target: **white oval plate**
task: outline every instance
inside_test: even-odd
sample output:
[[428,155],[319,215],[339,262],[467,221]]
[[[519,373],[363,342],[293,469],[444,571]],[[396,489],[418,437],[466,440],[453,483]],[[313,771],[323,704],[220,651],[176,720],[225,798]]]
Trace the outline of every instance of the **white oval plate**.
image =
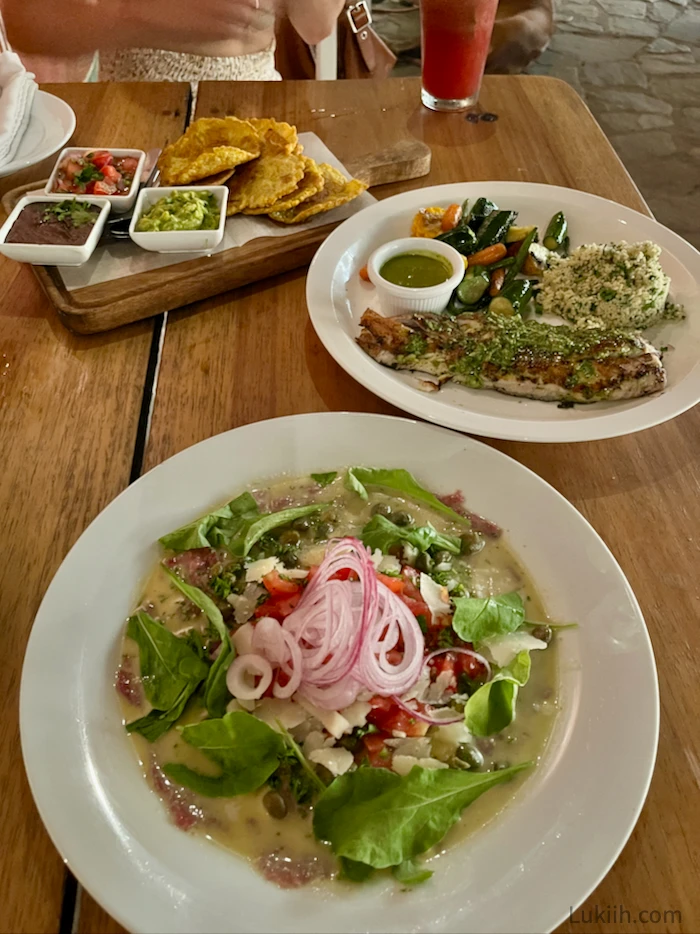
[[75,130],[76,120],[73,110],[64,100],[39,89],[35,95],[29,122],[13,161],[0,167],[0,179],[42,161],[61,149],[70,138]]
[[[509,457],[462,435],[410,420],[355,414],[312,414],[260,422],[213,437],[176,455],[129,487],[89,526],[68,555],[45,595],[29,640],[21,684],[21,733],[23,754],[34,797],[52,839],[76,876],[107,910],[132,932],[407,932],[527,932],[551,930],[592,891],[614,861],[637,820],[652,773],[658,733],[658,690],[651,646],[638,605],[616,561],[591,527],[553,488]],[[157,557],[156,538],[202,513],[252,481],[286,472],[293,476],[356,463],[409,469],[439,493],[464,489],[470,507],[506,527],[510,543],[534,577],[550,613],[561,620],[578,620],[581,628],[563,633],[560,642],[560,712],[544,759],[507,809],[491,824],[439,862],[433,881],[409,893],[400,892],[392,881],[342,892],[283,891],[262,880],[243,860],[217,846],[177,830],[142,777],[123,727],[113,683],[123,622],[135,603],[139,582]]]
[[[307,281],[307,302],[313,327],[331,356],[357,381],[388,402],[412,414],[445,426],[490,437],[533,442],[589,441],[618,436],[648,428],[677,416],[700,401],[700,253],[683,239],[650,218],[618,204],[581,191],[540,184],[486,181],[435,186],[411,191],[380,201],[343,222],[323,243],[310,266]],[[358,272],[375,248],[392,239],[408,236],[412,217],[421,207],[473,200],[486,195],[502,207],[519,210],[521,223],[536,224],[543,230],[554,212],[563,209],[568,219],[572,246],[593,242],[653,240],[663,248],[662,265],[672,280],[672,299],[687,306],[688,319],[644,332],[656,345],[676,348],[665,356],[669,385],[663,393],[624,402],[604,402],[560,410],[556,404],[507,396],[493,391],[472,389],[449,383],[436,393],[419,391],[414,375],[394,371],[375,362],[356,344],[361,316],[368,306],[377,309],[375,288],[359,279]]]

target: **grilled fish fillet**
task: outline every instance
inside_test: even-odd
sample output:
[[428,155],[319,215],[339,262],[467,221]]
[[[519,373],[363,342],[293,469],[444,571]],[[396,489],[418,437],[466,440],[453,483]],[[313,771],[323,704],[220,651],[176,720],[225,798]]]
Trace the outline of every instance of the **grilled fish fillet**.
[[666,375],[660,353],[640,335],[623,330],[603,328],[582,329],[566,326],[554,326],[516,316],[509,318],[481,313],[471,313],[452,318],[443,315],[417,314],[388,318],[368,309],[361,319],[362,331],[358,339],[359,346],[381,364],[397,369],[417,371],[432,375],[442,382],[452,379],[472,388],[494,389],[504,393],[541,400],[568,403],[590,403],[598,401],[631,399],[662,390],[666,384]]

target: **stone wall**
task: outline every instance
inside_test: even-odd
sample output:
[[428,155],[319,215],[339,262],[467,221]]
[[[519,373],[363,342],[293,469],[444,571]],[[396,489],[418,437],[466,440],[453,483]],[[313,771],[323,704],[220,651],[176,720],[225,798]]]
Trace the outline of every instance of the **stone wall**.
[[657,218],[700,247],[700,0],[555,0],[557,31],[549,49],[530,71],[557,76],[572,84],[586,100],[630,172]]

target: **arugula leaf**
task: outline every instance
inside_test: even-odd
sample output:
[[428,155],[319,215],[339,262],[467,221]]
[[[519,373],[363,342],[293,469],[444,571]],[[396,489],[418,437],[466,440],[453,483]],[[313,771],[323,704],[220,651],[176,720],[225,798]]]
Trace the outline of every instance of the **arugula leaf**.
[[312,767],[303,752],[301,748],[296,742],[289,731],[283,726],[279,720],[276,720],[277,724],[290,755],[294,758],[305,773],[308,780],[317,790],[323,792],[327,787],[320,777]]
[[169,710],[163,711],[153,709],[147,715],[127,724],[126,729],[128,733],[136,732],[143,736],[148,742],[152,743],[162,736],[175,724],[182,714],[188,701],[194,692],[188,683],[183,689],[179,698]]
[[455,611],[452,623],[454,630],[462,640],[476,644],[492,636],[515,632],[525,621],[525,611],[522,599],[516,591],[499,596],[492,596],[484,598],[470,597],[455,598]]
[[454,511],[443,503],[432,493],[421,486],[409,472],[403,469],[388,469],[353,467],[348,470],[346,481],[347,488],[358,493],[363,499],[367,499],[367,486],[379,486],[409,497],[426,505],[455,522],[470,526],[470,520]]
[[400,527],[382,515],[377,514],[365,525],[362,531],[362,539],[364,544],[373,550],[380,549],[384,554],[388,553],[391,547],[400,543],[409,543],[421,552],[425,552],[432,547],[450,552],[456,555],[460,553],[461,544],[458,537],[440,534],[429,522],[424,526],[416,528]]
[[224,506],[158,539],[164,548],[177,552],[204,547],[228,547],[232,539],[241,534],[243,529],[260,516],[260,510],[251,493],[245,492]]
[[507,780],[530,764],[526,764],[495,772],[467,772],[453,769],[429,770],[416,766],[404,777],[384,769],[361,768],[337,777],[317,802],[314,811],[313,828],[317,839],[328,841],[336,855],[378,868],[397,866],[414,858],[439,842],[448,830],[460,817],[462,810],[488,789]]
[[212,599],[199,588],[188,584],[169,568],[164,566],[165,571],[173,582],[191,602],[204,612],[208,619],[219,635],[222,644],[218,655],[207,676],[204,695],[205,705],[211,718],[220,718],[225,714],[227,705],[232,696],[228,690],[226,683],[226,676],[228,668],[236,655],[221,612]]
[[375,868],[364,863],[355,861],[344,857],[340,857],[341,873],[341,878],[353,882],[360,883],[365,881],[371,877],[375,872]]
[[127,635],[135,641],[139,648],[140,670],[145,696],[154,709],[147,715],[126,725],[127,732],[139,732],[152,742],[168,730],[181,715],[188,700],[207,675],[209,670],[205,661],[199,657],[187,640],[178,638],[163,625],[144,612],[138,612],[128,620]]
[[201,751],[221,768],[221,774],[217,776],[204,775],[183,765],[172,763],[163,766],[164,773],[174,781],[201,794],[208,796],[233,796],[255,791],[264,784],[277,768],[285,752],[285,742],[278,733],[262,721],[245,712],[232,712],[219,719],[210,719],[182,727],[181,734],[185,741]]
[[407,860],[402,863],[393,867],[392,871],[395,878],[404,885],[410,886],[419,884],[428,880],[433,875],[433,871],[422,868],[413,860]]
[[128,620],[127,633],[139,646],[140,669],[145,696],[155,709],[165,711],[179,702],[183,688],[192,682],[195,688],[207,675],[208,667],[204,661],[198,657],[186,641],[177,637],[160,622],[156,621],[145,612],[138,612]]
[[324,487],[332,483],[338,476],[337,470],[325,473],[313,473],[310,475],[313,480],[322,487]]
[[357,493],[364,501],[368,501],[368,493],[364,485],[358,480],[355,472],[357,468],[349,468],[346,474],[344,482],[345,487],[351,492]]
[[244,538],[233,545],[234,553],[247,556],[254,544],[273,529],[286,525],[296,520],[317,512],[322,508],[321,504],[289,508],[278,512],[264,515],[252,522],[246,531]]
[[531,666],[529,651],[521,651],[509,665],[499,670],[490,681],[478,688],[471,696],[464,707],[465,725],[475,735],[484,737],[495,734],[508,727],[514,718],[519,687],[525,685],[529,679]]

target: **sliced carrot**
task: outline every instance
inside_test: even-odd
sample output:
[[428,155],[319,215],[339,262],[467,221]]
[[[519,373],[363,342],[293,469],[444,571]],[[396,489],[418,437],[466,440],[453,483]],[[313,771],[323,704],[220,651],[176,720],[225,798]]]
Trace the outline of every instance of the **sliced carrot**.
[[472,267],[478,265],[487,266],[504,258],[507,253],[507,249],[504,243],[497,243],[482,250],[468,257],[469,265]]
[[367,264],[359,270],[359,275],[361,279],[368,282],[370,281],[368,271]]
[[503,266],[492,271],[490,275],[490,280],[489,295],[493,297],[497,296],[501,292],[505,278],[506,270]]
[[530,253],[526,257],[521,270],[526,276],[533,277],[540,277],[542,274],[542,269]]
[[462,212],[462,208],[460,204],[451,204],[446,210],[441,221],[441,228],[443,232],[448,232],[455,228],[461,219]]

